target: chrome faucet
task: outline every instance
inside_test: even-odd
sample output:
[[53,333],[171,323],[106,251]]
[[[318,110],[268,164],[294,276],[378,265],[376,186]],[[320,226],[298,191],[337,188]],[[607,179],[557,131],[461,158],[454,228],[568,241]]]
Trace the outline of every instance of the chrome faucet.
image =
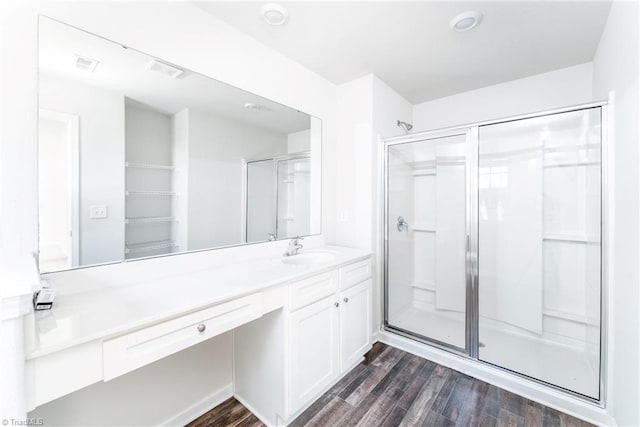
[[301,237],[297,237],[292,239],[289,243],[288,248],[284,255],[285,256],[293,256],[297,254],[303,247],[303,245],[299,242],[305,238]]

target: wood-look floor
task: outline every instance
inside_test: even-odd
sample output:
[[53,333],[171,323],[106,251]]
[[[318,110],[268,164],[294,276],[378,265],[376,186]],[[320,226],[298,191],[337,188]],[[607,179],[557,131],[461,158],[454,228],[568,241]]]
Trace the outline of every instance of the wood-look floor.
[[[293,422],[292,426],[451,426],[548,426],[587,427],[588,423],[432,362],[377,342],[365,357],[365,361],[357,366],[338,383],[316,401]],[[235,399],[231,398],[191,423],[187,427],[232,426],[264,426],[261,422]]]
[[193,421],[189,423],[186,427],[216,427],[220,426],[257,427],[261,427],[265,426],[261,421],[232,396],[227,400]]

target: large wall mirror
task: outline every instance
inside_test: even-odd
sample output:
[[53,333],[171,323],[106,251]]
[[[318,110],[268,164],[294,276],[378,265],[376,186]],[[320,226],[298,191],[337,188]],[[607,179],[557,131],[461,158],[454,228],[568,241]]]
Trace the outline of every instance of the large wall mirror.
[[39,266],[42,273],[106,263],[314,234],[320,233],[321,121],[309,115],[53,20],[41,16],[39,30]]

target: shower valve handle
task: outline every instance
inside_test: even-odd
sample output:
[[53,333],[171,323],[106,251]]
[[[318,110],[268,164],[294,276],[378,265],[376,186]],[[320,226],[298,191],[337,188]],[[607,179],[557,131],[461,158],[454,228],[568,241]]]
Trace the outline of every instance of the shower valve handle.
[[398,231],[400,232],[404,231],[408,231],[409,227],[409,225],[407,221],[401,216],[399,216],[397,220],[397,222],[396,226]]

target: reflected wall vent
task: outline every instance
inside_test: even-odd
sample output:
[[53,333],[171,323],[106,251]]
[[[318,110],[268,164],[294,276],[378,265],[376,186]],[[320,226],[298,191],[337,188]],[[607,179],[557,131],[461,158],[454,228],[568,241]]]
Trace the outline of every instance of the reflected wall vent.
[[171,78],[176,78],[183,74],[184,70],[181,69],[154,59],[154,60],[150,61],[145,68],[147,70],[157,72]]
[[75,67],[80,70],[85,71],[92,73],[95,69],[99,63],[99,61],[95,59],[90,58],[77,54],[76,53],[76,58]]

